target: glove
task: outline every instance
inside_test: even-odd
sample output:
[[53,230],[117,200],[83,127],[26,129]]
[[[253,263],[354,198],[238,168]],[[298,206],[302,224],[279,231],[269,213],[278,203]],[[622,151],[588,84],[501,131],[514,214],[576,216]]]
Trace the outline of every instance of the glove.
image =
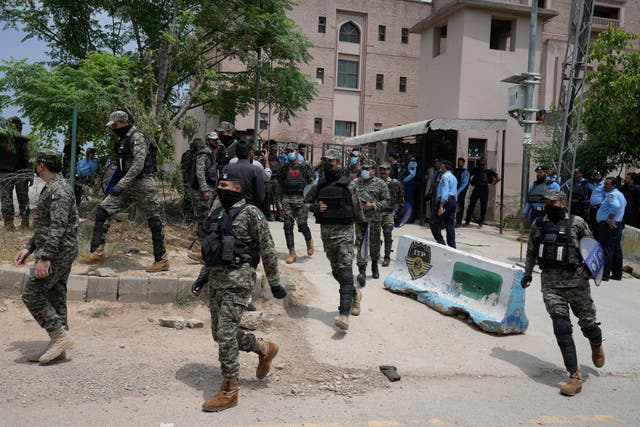
[[194,282],[191,289],[193,295],[195,296],[199,296],[201,291],[205,284],[206,284],[207,280],[205,277],[198,277]]
[[532,276],[530,275],[524,275],[521,280],[521,286],[524,288],[528,287],[532,281]]
[[274,298],[278,299],[282,299],[286,297],[287,293],[286,289],[277,282],[274,284],[270,284],[271,291]]
[[110,191],[110,195],[114,196],[118,196],[122,193],[123,189],[121,186],[117,185],[116,185],[112,187]]

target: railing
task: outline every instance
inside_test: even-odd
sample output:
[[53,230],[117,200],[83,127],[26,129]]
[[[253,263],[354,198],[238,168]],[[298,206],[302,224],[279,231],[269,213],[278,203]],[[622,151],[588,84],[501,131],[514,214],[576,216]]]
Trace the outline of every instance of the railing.
[[592,24],[593,26],[604,27],[608,27],[610,23],[617,27],[620,27],[620,20],[618,19],[613,19],[597,17],[593,17],[592,20]]

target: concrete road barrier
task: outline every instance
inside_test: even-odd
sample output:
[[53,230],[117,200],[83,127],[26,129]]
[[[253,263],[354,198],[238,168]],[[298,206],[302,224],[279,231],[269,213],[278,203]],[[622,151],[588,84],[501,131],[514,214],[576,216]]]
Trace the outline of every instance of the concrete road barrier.
[[523,272],[521,268],[462,251],[454,249],[412,236],[400,236],[394,270],[384,281],[385,287],[393,292],[413,294],[417,295],[417,300],[446,315],[464,312],[483,330],[499,334],[523,333],[528,328],[528,320],[525,313],[525,293],[521,286]]
[[625,226],[622,233],[622,242],[623,264],[632,267],[633,271],[632,273],[635,278],[640,278],[640,229],[628,226]]

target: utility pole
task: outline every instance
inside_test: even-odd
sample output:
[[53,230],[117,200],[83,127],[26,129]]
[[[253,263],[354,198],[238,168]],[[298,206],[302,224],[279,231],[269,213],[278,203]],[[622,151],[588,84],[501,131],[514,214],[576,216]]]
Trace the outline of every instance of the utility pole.
[[257,52],[256,79],[255,96],[255,104],[254,111],[255,109],[254,126],[254,146],[257,148],[259,132],[260,112],[260,92],[261,70],[261,65],[262,49],[258,47]]
[[74,189],[75,187],[75,174],[76,166],[77,144],[77,116],[78,112],[77,110],[77,106],[74,106],[72,112],[71,150],[70,149],[71,154],[69,172],[69,183],[71,188]]

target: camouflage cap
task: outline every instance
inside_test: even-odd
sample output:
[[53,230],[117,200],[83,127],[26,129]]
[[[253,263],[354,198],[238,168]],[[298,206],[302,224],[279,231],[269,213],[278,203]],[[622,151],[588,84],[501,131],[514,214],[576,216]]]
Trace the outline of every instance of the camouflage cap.
[[377,166],[376,162],[370,159],[367,159],[363,160],[361,165],[362,167],[367,169],[370,168],[377,168]]
[[120,110],[116,110],[109,115],[109,119],[105,126],[109,127],[113,125],[115,123],[121,121],[125,121],[129,122],[129,115],[124,111]]
[[298,148],[298,144],[294,142],[290,142],[286,145],[286,149],[289,150],[297,150]]
[[380,169],[390,169],[390,163],[386,162],[382,162],[379,166]]
[[229,122],[225,121],[221,121],[219,126],[214,130],[217,132],[231,131],[235,130],[234,125]]
[[361,152],[357,149],[353,149],[350,153],[350,156],[356,157],[360,157],[361,156]]
[[227,167],[225,167],[222,172],[221,177],[220,175],[219,181],[230,181],[238,183],[242,183],[244,178],[242,174],[238,170],[234,169],[230,169]]
[[218,140],[219,138],[218,132],[212,131],[206,135],[206,139]]
[[333,148],[326,150],[323,156],[323,158],[330,159],[334,159],[340,161],[341,161],[342,157],[340,150]]
[[62,152],[52,149],[42,149],[37,151],[36,162],[43,162],[47,165],[54,166],[58,166],[58,168],[62,168],[63,160],[63,156]]
[[200,138],[194,138],[191,144],[191,147],[195,149],[202,148],[203,150],[206,146],[204,141]]
[[549,190],[544,196],[543,198],[552,201],[567,201],[565,193],[559,190]]

